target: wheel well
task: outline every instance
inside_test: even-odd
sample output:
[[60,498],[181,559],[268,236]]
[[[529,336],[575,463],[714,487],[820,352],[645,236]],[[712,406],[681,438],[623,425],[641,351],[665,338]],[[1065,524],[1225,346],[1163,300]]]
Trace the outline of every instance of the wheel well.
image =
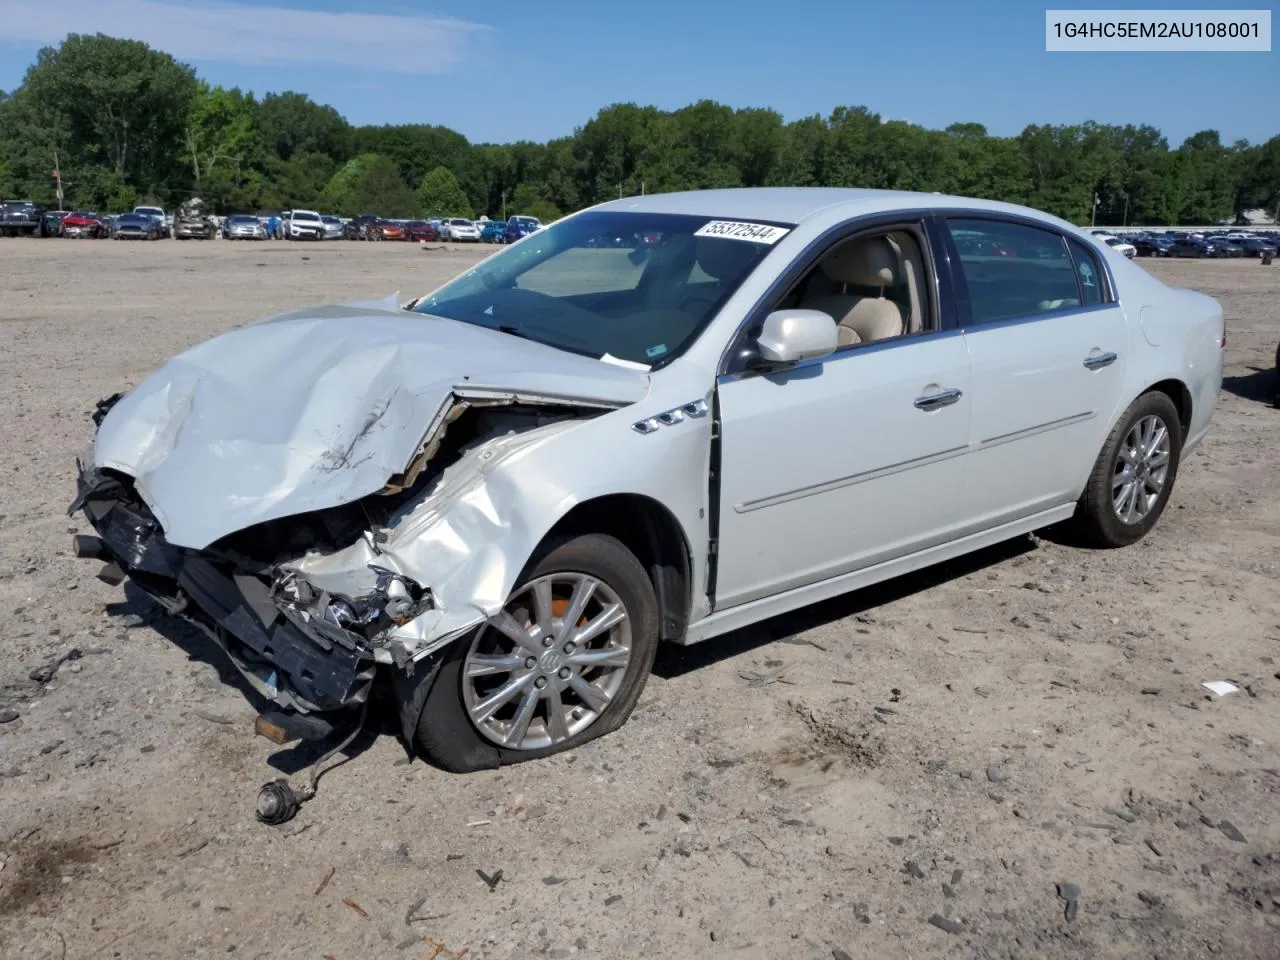
[[1169,379],[1154,384],[1143,393],[1161,392],[1170,397],[1178,411],[1182,434],[1184,438],[1190,428],[1192,415],[1192,398],[1188,387],[1178,379]]
[[608,534],[622,542],[649,572],[659,604],[661,640],[677,640],[683,636],[688,623],[691,605],[690,589],[691,577],[690,550],[681,526],[669,510],[653,499],[635,494],[619,494],[601,497],[576,505],[549,531],[548,538],[591,533]]

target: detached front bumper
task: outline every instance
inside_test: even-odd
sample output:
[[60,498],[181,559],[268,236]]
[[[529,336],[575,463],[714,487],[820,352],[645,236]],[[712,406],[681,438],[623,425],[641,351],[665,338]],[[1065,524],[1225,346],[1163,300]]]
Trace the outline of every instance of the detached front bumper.
[[216,641],[257,691],[288,711],[304,714],[341,712],[367,702],[376,672],[375,656],[362,637],[323,620],[286,616],[273,599],[267,578],[238,567],[234,561],[214,550],[196,551],[168,544],[158,521],[136,495],[127,479],[79,465],[76,499],[68,512],[82,510],[98,535],[98,543],[81,541],[79,553],[108,561],[101,578],[115,583],[127,576],[169,612],[192,623]]

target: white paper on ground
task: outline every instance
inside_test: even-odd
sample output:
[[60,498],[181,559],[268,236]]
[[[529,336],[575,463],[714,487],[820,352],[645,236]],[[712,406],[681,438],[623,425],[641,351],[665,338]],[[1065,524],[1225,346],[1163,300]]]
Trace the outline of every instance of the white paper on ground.
[[1239,688],[1235,685],[1227,681],[1206,681],[1201,685],[1219,697],[1232,693],[1237,692]]

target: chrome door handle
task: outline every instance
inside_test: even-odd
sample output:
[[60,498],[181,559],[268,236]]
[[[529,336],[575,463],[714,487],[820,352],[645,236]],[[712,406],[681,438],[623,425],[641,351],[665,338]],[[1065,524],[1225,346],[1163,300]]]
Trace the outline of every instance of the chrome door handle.
[[1083,364],[1087,369],[1093,370],[1102,368],[1108,366],[1116,361],[1118,357],[1117,353],[1111,352],[1088,356],[1084,359]]
[[962,392],[957,389],[949,389],[938,393],[922,396],[915,399],[914,406],[919,410],[930,411],[953,404],[961,398]]

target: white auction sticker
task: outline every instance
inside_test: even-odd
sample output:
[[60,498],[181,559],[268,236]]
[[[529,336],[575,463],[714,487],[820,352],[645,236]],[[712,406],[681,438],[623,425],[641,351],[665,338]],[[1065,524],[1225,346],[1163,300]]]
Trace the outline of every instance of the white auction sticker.
[[706,237],[718,237],[743,240],[770,245],[775,243],[789,232],[789,228],[770,225],[736,221],[710,221],[695,232],[693,236]]

